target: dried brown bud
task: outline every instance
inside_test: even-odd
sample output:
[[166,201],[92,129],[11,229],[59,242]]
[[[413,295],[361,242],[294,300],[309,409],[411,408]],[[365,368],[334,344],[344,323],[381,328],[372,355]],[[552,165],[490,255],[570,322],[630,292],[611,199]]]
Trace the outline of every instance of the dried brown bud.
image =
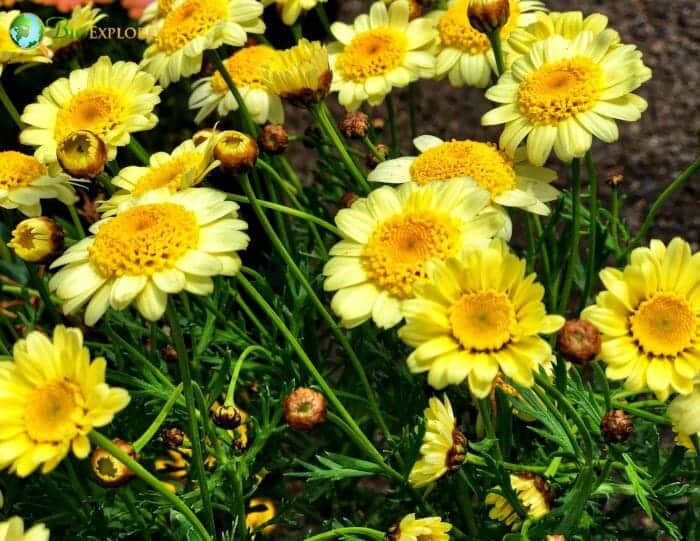
[[[366,164],[370,169],[374,169],[381,161],[373,152],[369,152],[366,156]],[[385,145],[380,143],[375,146],[377,153],[381,156],[385,158],[389,155],[389,148]]]
[[352,192],[346,192],[341,198],[340,203],[341,207],[346,208],[350,208],[360,197],[356,194]]
[[372,124],[373,128],[377,131],[381,131],[384,129],[385,125],[385,121],[384,119],[379,117],[376,117],[372,119]]
[[284,126],[277,124],[268,124],[263,129],[258,139],[258,143],[264,152],[274,155],[284,153],[288,147],[289,142],[289,138]]
[[467,440],[463,433],[455,428],[452,432],[452,436],[453,444],[447,455],[445,464],[450,471],[458,470],[463,464],[466,457],[467,449]]
[[175,449],[179,447],[184,444],[185,438],[185,434],[183,430],[177,427],[172,427],[162,431],[161,436],[161,440],[165,445],[167,447],[171,449]]
[[571,362],[585,363],[591,360],[597,356],[601,349],[601,333],[593,324],[588,321],[582,320],[568,320],[558,334],[558,343],[559,351]]
[[416,0],[408,0],[409,4],[409,20],[415,19],[421,16],[422,12],[422,7],[420,2]]
[[56,152],[57,159],[62,169],[72,176],[80,178],[94,178],[103,172],[107,159],[107,151],[104,142],[95,134],[87,130],[79,130],[71,133],[58,144]]
[[57,223],[48,217],[41,216],[22,220],[12,232],[12,238],[7,245],[13,249],[19,258],[29,263],[44,264],[53,260],[62,252],[64,245],[64,232]]
[[467,13],[470,25],[476,30],[485,34],[490,34],[504,26],[508,20],[510,13],[510,5],[509,0],[470,0],[469,3]]
[[242,420],[239,411],[233,406],[220,406],[212,412],[212,421],[219,427],[225,429],[234,429],[240,426]]
[[369,127],[369,117],[364,113],[359,111],[347,113],[340,123],[339,127],[342,134],[348,138],[361,138],[365,136]]
[[[101,448],[96,448],[92,453],[90,461],[92,470],[97,479],[102,485],[110,487],[116,487],[121,486],[128,482],[134,476],[134,472],[127,467],[107,451]],[[134,460],[138,462],[139,456],[131,444],[121,439],[115,439],[111,441],[121,450]]]
[[326,398],[320,393],[310,388],[300,387],[285,397],[284,404],[284,414],[285,418],[292,428],[296,430],[310,430],[325,422],[327,411],[327,405]]
[[168,362],[176,362],[178,358],[178,355],[176,350],[171,344],[167,344],[162,350],[162,354],[164,359]]
[[616,167],[609,172],[606,180],[609,185],[614,187],[620,185],[624,179],[624,171],[622,167]]
[[244,133],[232,130],[222,132],[214,149],[214,157],[220,162],[222,171],[235,175],[247,172],[255,165],[258,157],[258,146],[254,139]]
[[631,418],[624,410],[614,409],[606,412],[601,421],[600,428],[605,440],[610,443],[618,443],[626,441],[632,436],[634,431]]

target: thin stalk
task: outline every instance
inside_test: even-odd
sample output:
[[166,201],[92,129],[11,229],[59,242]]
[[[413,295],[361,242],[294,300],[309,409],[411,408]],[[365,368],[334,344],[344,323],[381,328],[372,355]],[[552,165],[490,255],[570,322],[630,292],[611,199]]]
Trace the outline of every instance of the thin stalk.
[[385,99],[386,105],[387,115],[390,129],[391,143],[391,152],[392,156],[398,154],[398,142],[397,127],[395,111],[392,95],[388,94]]
[[666,417],[651,413],[623,402],[613,401],[612,402],[612,407],[616,409],[620,409],[633,415],[653,422],[657,424],[669,426],[673,423]]
[[133,444],[134,449],[139,452],[148,444],[158,431],[169,414],[172,408],[179,398],[182,391],[183,385],[181,382],[174,390],[157,416],[151,424],[146,430]]
[[233,463],[233,470],[229,469],[230,473],[230,479],[233,485],[237,519],[238,539],[242,540],[247,538],[247,531],[245,518],[246,516],[245,502],[242,482],[238,467]]
[[558,312],[563,315],[566,313],[573,284],[575,272],[579,259],[580,227],[581,208],[580,187],[580,158],[574,158],[572,166],[572,236],[570,241],[571,249],[571,255],[568,263],[561,294]]
[[330,36],[331,32],[330,27],[330,22],[328,18],[327,14],[323,5],[324,4],[316,4],[315,10],[317,14],[323,28],[326,34],[326,36]]
[[217,50],[211,50],[211,55],[214,61],[216,68],[223,78],[233,95],[238,105],[238,110],[241,114],[244,126],[247,132],[253,137],[257,137],[258,131],[256,123],[253,120],[245,102],[226,67],[225,67],[221,58]]
[[76,209],[74,205],[68,205],[68,210],[72,221],[79,237],[81,239],[85,238],[86,234],[81,222],[80,218],[77,213]]
[[503,74],[505,70],[501,40],[501,28],[497,28],[496,30],[487,34],[490,43],[493,50],[496,63],[497,73],[495,74],[499,77]]
[[24,124],[21,120],[18,112],[12,101],[6,92],[1,81],[0,84],[0,101],[4,106],[8,113],[15,123],[20,130],[24,129]]
[[365,527],[342,527],[305,538],[305,541],[321,541],[340,538],[349,535],[359,535],[371,538],[377,541],[383,541],[385,538],[385,533],[377,530]]
[[61,318],[53,302],[45,282],[39,275],[34,264],[29,263],[25,265],[29,272],[30,278],[37,290],[46,310],[54,324],[57,324],[61,322]]
[[269,352],[261,346],[255,345],[250,345],[243,350],[236,362],[228,388],[224,403],[224,406],[234,406],[234,397],[237,380],[243,364],[248,356],[255,351],[260,351],[265,353],[269,357]]
[[470,486],[464,470],[460,468],[459,472],[459,476],[464,485],[465,489],[457,491],[457,496],[460,501],[460,506],[462,509],[465,524],[470,535],[474,541],[479,539],[478,529],[476,523],[471,498],[471,494],[472,490]]
[[378,151],[377,147],[373,143],[369,137],[366,135],[362,137],[362,141],[369,151],[379,162],[383,162],[386,159],[384,155]]
[[591,294],[596,275],[597,247],[597,231],[599,208],[597,178],[595,164],[590,149],[585,155],[589,188],[588,192],[590,201],[589,216],[589,235],[588,256],[585,283],[579,310],[580,311],[585,307]]
[[603,397],[605,402],[605,406],[608,411],[612,409],[612,405],[610,389],[608,380],[606,375],[599,361],[595,360],[593,363],[594,371],[599,380],[600,380],[603,387]]
[[500,463],[503,461],[503,457],[498,439],[496,435],[491,414],[490,402],[488,398],[478,399],[478,405],[482,418],[486,432],[488,438],[494,440],[494,453],[496,461]]
[[128,148],[131,153],[144,165],[149,165],[150,159],[148,151],[141,145],[137,139],[132,135],[128,144]]

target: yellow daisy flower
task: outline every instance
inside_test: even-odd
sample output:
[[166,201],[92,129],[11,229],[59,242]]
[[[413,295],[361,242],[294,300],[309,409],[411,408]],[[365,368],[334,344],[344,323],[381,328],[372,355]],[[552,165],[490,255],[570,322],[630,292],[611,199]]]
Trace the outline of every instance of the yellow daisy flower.
[[459,469],[464,461],[466,454],[467,441],[463,433],[457,429],[455,418],[449,399],[445,394],[443,403],[436,397],[429,398],[429,406],[424,412],[426,430],[420,450],[421,457],[414,465],[409,475],[409,483],[414,487],[419,488],[429,484],[440,478],[449,471]]
[[606,32],[596,35],[590,31],[583,31],[570,40],[558,35],[534,43],[528,53],[514,62],[511,68],[486,93],[487,98],[501,105],[482,116],[482,125],[506,124],[499,144],[511,155],[525,138],[528,158],[534,165],[543,165],[553,149],[556,155],[565,162],[584,155],[591,146],[593,136],[607,142],[616,141],[619,135],[615,119],[630,121],[638,120],[648,103],[632,92],[651,77],[651,72],[642,62],[640,53],[633,45],[614,46],[614,35]]
[[693,390],[690,394],[677,396],[668,406],[667,413],[673,424],[673,429],[676,434],[676,442],[692,451],[696,450],[690,437],[696,435],[700,436],[700,384],[696,384]]
[[473,394],[480,399],[488,396],[500,370],[508,377],[520,384],[529,387],[533,385],[533,372],[549,362],[552,352],[549,343],[537,335],[553,333],[564,325],[562,316],[547,315],[543,302],[544,288],[535,281],[535,274],[525,275],[526,262],[511,254],[504,240],[493,240],[489,246],[468,250],[444,262],[434,261],[428,269],[428,280],[414,285],[415,299],[405,301],[401,307],[407,323],[399,331],[399,336],[409,345],[416,348],[407,359],[410,370],[415,373],[428,372],[428,384],[439,390],[450,384],[461,384],[466,378]]
[[393,87],[404,87],[421,77],[428,78],[434,76],[436,60],[430,49],[436,44],[437,32],[428,18],[417,18],[409,22],[409,4],[404,0],[398,0],[388,7],[381,1],[372,3],[369,14],[357,16],[353,25],[337,22],[331,26],[331,32],[338,41],[329,45],[330,62],[333,73],[332,91],[339,91],[339,101],[347,110],[356,110],[366,100],[371,106],[380,104]]
[[[538,476],[528,473],[510,474],[511,485],[517,497],[529,518],[537,520],[551,511],[551,501],[552,497],[551,488],[545,480]],[[503,522],[506,526],[510,526],[513,531],[518,530],[522,524],[516,511],[504,497],[494,492],[490,492],[485,499],[485,504],[493,506],[489,513],[489,518]]]
[[98,210],[106,217],[114,215],[122,204],[130,199],[137,198],[150,191],[166,187],[173,193],[195,186],[202,182],[209,173],[219,165],[219,161],[214,159],[213,153],[218,137],[214,135],[209,137],[196,146],[192,140],[184,141],[170,153],[160,152],[151,155],[149,166],[129,166],[121,170],[112,180],[112,184],[120,189],[108,200],[101,203]]
[[302,13],[314,9],[318,4],[327,2],[327,0],[263,0],[263,5],[267,6],[274,3],[280,12],[283,23],[289,26],[294,25],[299,17]]
[[0,541],[49,541],[50,531],[42,524],[35,525],[30,529],[25,532],[22,518],[15,516],[6,521],[0,523]]
[[691,253],[690,244],[676,237],[667,247],[660,240],[652,240],[649,248],[637,248],[631,254],[630,263],[623,271],[613,268],[602,269],[600,278],[607,290],[597,295],[596,304],[585,308],[580,317],[593,323],[602,333],[601,359],[607,364],[607,376],[612,380],[626,379],[625,388],[638,392],[648,386],[661,401],[666,400],[672,389],[682,394],[693,392],[693,379],[700,374],[700,298],[697,294],[700,283],[700,253]]
[[216,49],[225,44],[241,48],[247,41],[247,33],[262,34],[266,27],[261,19],[263,8],[262,4],[256,0],[177,0],[165,16],[153,23],[154,40],[145,51],[141,66],[147,71],[155,76],[164,87],[201,70],[204,50]]
[[125,408],[129,402],[129,395],[125,389],[109,387],[105,382],[106,359],[99,357],[90,362],[90,351],[84,346],[81,330],[60,325],[54,329],[52,340],[40,331],[31,331],[26,338],[14,343],[11,362],[0,362],[0,394],[3,406],[0,410],[0,469],[7,469],[21,477],[26,477],[41,465],[43,474],[50,472],[64,459],[70,450],[79,458],[86,458],[90,451],[89,432],[94,428],[109,424],[116,413]]
[[52,41],[49,36],[45,34],[40,45],[31,49],[24,49],[15,44],[10,35],[10,26],[14,19],[22,13],[18,10],[13,10],[9,11],[0,11],[0,75],[2,75],[3,69],[6,65],[14,63],[51,63],[51,53],[48,47]]
[[[468,0],[451,0],[448,4],[448,9],[432,11],[428,16],[434,23],[439,33],[439,45],[437,54],[436,75],[439,80],[448,75],[451,86],[458,87],[468,85],[483,88],[487,86],[496,67],[494,54],[487,36],[471,26],[467,17]],[[504,53],[508,48],[508,40],[516,28],[525,27],[534,22],[537,11],[546,10],[544,4],[538,0],[510,0],[510,14],[507,22],[500,30]]]
[[432,183],[422,186],[412,183],[404,184],[397,188],[385,186],[371,192],[367,198],[357,200],[351,208],[339,210],[335,221],[343,237],[330,251],[331,258],[324,268],[325,291],[336,291],[331,304],[333,311],[340,316],[345,327],[356,327],[371,318],[380,328],[389,328],[402,321],[401,302],[414,296],[413,283],[427,276],[427,263],[431,260],[443,260],[455,255],[471,243],[484,242],[496,235],[503,225],[501,213],[486,208],[489,197],[485,190],[474,188],[461,181],[446,183]]
[[448,533],[452,528],[451,523],[443,522],[440,517],[428,517],[417,519],[413,512],[403,518],[400,523],[390,529],[387,533],[387,541],[415,541],[422,540],[431,541],[449,541],[450,537]]
[[[284,120],[284,111],[280,97],[271,91],[264,81],[265,69],[281,69],[277,62],[278,54],[273,48],[263,45],[242,48],[227,59],[224,64],[242,97],[253,120],[259,124],[270,123],[281,124]],[[203,78],[194,83],[189,102],[190,109],[199,109],[195,120],[198,124],[215,110],[219,116],[224,117],[230,112],[238,110],[239,106],[228,86],[220,73],[216,72],[213,76]]]
[[162,89],[156,85],[153,76],[140,71],[135,63],[120,61],[113,64],[105,55],[90,67],[72,71],[68,78],[61,78],[45,88],[36,103],[28,104],[20,118],[28,126],[21,132],[20,140],[23,144],[38,147],[35,152],[36,158],[43,163],[55,163],[57,147],[70,133],[86,129],[99,137],[106,144],[109,161],[116,157],[117,147],[128,145],[131,133],[151,129],[158,123],[153,109],[160,101],[159,95]]
[[206,188],[190,188],[173,194],[166,188],[147,192],[143,196],[124,203],[115,217],[103,219],[92,226],[93,235],[72,246],[52,264],[52,268],[65,265],[49,282],[49,286],[64,302],[63,309],[68,315],[89,301],[85,314],[86,325],[94,325],[110,306],[116,310],[123,310],[133,303],[145,319],[155,321],[162,317],[166,307],[167,295],[187,291],[194,294],[207,295],[213,291],[212,276],[237,274],[241,264],[237,251],[247,248],[249,237],[243,232],[248,225],[237,217],[238,204],[226,200],[226,193]]
[[72,205],[75,199],[75,192],[70,183],[70,178],[56,166],[47,167],[32,156],[15,151],[0,151],[0,208],[17,209],[24,214],[31,217],[41,214],[41,199],[49,199],[56,198],[67,205]]
[[99,8],[94,8],[92,2],[85,5],[75,7],[71,13],[70,18],[62,20],[59,26],[47,29],[47,33],[51,39],[51,50],[55,52],[74,43],[78,42],[89,33],[92,28],[100,21],[108,16],[101,12]]

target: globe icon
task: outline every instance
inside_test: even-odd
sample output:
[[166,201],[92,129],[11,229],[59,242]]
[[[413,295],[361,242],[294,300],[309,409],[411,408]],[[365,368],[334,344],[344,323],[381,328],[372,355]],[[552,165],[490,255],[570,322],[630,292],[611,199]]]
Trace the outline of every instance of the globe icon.
[[30,49],[39,45],[44,35],[44,25],[40,18],[34,14],[30,13],[22,13],[13,19],[9,27],[9,31],[12,41],[22,49]]

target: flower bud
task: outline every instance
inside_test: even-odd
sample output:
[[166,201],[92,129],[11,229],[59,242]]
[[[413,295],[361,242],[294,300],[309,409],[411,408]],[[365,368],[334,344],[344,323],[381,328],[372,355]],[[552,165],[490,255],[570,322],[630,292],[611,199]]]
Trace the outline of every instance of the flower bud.
[[300,387],[285,397],[284,404],[284,414],[285,418],[292,428],[296,430],[310,430],[325,422],[327,411],[327,403],[325,397],[318,392],[310,388]]
[[226,172],[235,175],[241,174],[250,170],[256,163],[258,156],[258,146],[254,139],[244,133],[231,130],[222,132],[214,149],[214,156],[221,164],[221,168]]
[[609,185],[615,187],[620,185],[624,179],[624,171],[622,167],[616,167],[608,173],[606,180]]
[[177,350],[171,344],[167,344],[162,350],[162,354],[165,361],[170,362],[176,362],[178,358]]
[[185,434],[183,430],[177,427],[172,427],[162,431],[161,436],[161,440],[167,448],[173,449],[177,448],[184,444],[185,438]]
[[339,127],[342,134],[348,138],[361,138],[365,136],[369,127],[369,117],[364,113],[359,111],[347,113],[340,123]]
[[463,465],[467,452],[467,440],[464,434],[456,428],[452,432],[452,438],[453,444],[446,456],[445,464],[449,471],[456,471]]
[[476,30],[485,34],[490,34],[504,26],[508,20],[510,12],[509,0],[469,0],[467,15],[471,26]]
[[192,141],[196,147],[198,146],[209,138],[216,133],[213,129],[209,128],[205,128],[198,131],[192,136]]
[[[373,152],[369,152],[366,156],[366,164],[371,170],[377,167],[381,161]],[[377,153],[381,156],[385,158],[389,155],[389,148],[385,145],[380,143],[375,146]]]
[[239,411],[233,406],[220,406],[212,412],[212,421],[219,427],[225,429],[234,429],[240,426],[242,420]]
[[58,145],[56,153],[58,162],[64,171],[77,178],[94,178],[103,172],[107,159],[107,152],[105,144],[97,135],[87,130],[79,130],[71,133],[62,140]]
[[341,208],[350,208],[360,197],[356,194],[352,192],[345,192],[341,198],[340,202]]
[[12,238],[7,245],[12,248],[20,259],[30,263],[44,264],[53,260],[62,252],[64,245],[64,232],[57,223],[48,217],[41,216],[22,220],[12,232]]
[[[134,476],[134,472],[127,467],[107,451],[101,448],[96,448],[92,453],[90,461],[92,470],[97,479],[102,485],[110,487],[116,487],[121,486],[128,482]],[[121,450],[134,460],[138,462],[139,456],[131,444],[121,439],[115,439],[111,441]]]
[[288,147],[289,142],[289,138],[284,126],[277,124],[268,124],[263,129],[258,139],[258,143],[262,150],[268,154],[274,155],[284,153]]
[[558,343],[559,351],[571,362],[585,363],[591,360],[597,356],[601,349],[601,333],[593,324],[588,321],[582,320],[568,320],[558,334]]
[[372,124],[373,128],[377,131],[381,131],[384,130],[385,126],[385,120],[380,117],[376,117],[372,119]]
[[602,418],[600,426],[601,432],[605,440],[609,443],[620,443],[626,441],[632,436],[634,431],[631,418],[624,410],[614,409],[606,412]]

